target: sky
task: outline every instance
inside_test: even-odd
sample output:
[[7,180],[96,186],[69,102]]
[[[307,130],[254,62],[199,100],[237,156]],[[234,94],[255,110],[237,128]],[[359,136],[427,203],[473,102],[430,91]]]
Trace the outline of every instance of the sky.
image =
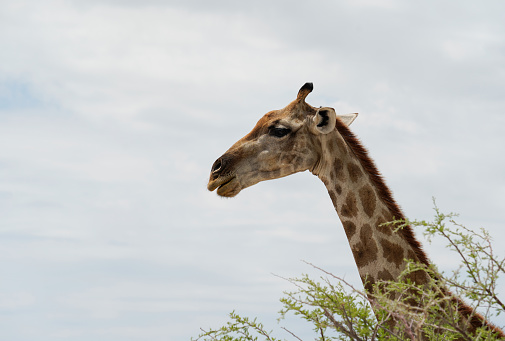
[[[290,326],[303,337],[311,334],[297,323],[276,321],[283,291],[295,289],[283,278],[322,274],[302,261],[307,261],[359,285],[359,279],[345,235],[323,184],[309,172],[255,185],[232,199],[221,198],[205,189],[213,161],[250,130],[263,113],[286,106],[305,82],[315,83],[307,102],[314,106],[332,106],[339,113],[360,113],[352,128],[366,146],[406,215],[412,219],[431,219],[434,196],[442,212],[459,212],[459,221],[474,229],[486,227],[497,242],[505,238],[503,213],[505,209],[505,114],[505,4],[501,1],[437,1],[409,2],[392,0],[304,1],[210,1],[105,0],[0,1],[0,328],[3,340],[187,340],[200,334],[200,328],[221,327],[231,311],[262,320],[268,329]],[[456,267],[456,257],[448,252],[443,241],[424,246],[433,262],[447,271]],[[503,257],[503,248],[496,242],[495,251]],[[281,329],[276,336],[291,339]],[[425,245],[422,231],[416,232]],[[503,280],[499,292],[505,295]]]

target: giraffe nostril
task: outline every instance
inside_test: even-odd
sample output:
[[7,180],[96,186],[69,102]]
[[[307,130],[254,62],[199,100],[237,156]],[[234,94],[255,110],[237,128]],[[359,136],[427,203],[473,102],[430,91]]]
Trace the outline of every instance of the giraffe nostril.
[[211,172],[213,173],[217,172],[221,169],[222,163],[221,158],[220,158],[216,160],[212,167]]

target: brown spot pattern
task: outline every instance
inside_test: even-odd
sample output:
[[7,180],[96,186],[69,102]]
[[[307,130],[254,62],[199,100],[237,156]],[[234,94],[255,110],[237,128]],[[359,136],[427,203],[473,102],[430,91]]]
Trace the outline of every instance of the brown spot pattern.
[[415,271],[414,271],[405,276],[406,279],[410,279],[412,283],[414,283],[417,285],[421,285],[426,284],[429,282],[429,278],[428,274],[424,271],[422,270],[417,270]]
[[366,276],[360,275],[360,277],[368,294],[374,293],[373,292],[373,287],[375,283],[375,280],[369,275],[364,275]]
[[381,239],[381,241],[380,242],[383,250],[383,254],[387,261],[395,264],[397,267],[401,265],[404,261],[404,252],[403,248],[399,245],[395,243],[389,241],[385,239]]
[[358,212],[358,209],[356,200],[355,195],[351,192],[350,191],[346,197],[344,204],[341,207],[341,212],[340,212],[342,216],[350,218],[356,216]]
[[337,158],[335,158],[334,163],[334,170],[336,179],[343,180],[345,179],[345,176],[343,168],[343,163],[341,159]]
[[372,237],[372,230],[370,225],[366,224],[361,227],[360,236],[360,242],[356,244],[352,247],[352,251],[358,268],[364,267],[371,262],[377,260],[378,249],[377,245],[375,241]]
[[395,279],[388,270],[384,269],[384,270],[379,271],[377,275],[378,276],[378,280],[387,281],[394,281]]
[[386,209],[383,209],[382,212],[384,219],[389,222],[390,221],[394,220],[394,218],[391,212]]
[[[377,192],[378,196],[386,206],[391,215],[398,219],[403,219],[404,217],[400,208],[393,199],[391,191],[390,191],[372,159],[369,156],[367,151],[358,139],[341,120],[337,120],[336,125],[336,130],[338,131],[345,141],[345,145],[349,148],[349,153],[353,154],[359,162],[368,176],[370,181]],[[402,237],[415,251],[420,262],[427,265],[430,263],[426,255],[423,251],[420,244],[415,237],[411,227],[406,227],[401,232]]]
[[375,193],[370,185],[365,186],[359,190],[359,196],[365,213],[371,218],[375,210],[376,204],[376,197]]
[[377,219],[376,224],[377,229],[382,233],[387,234],[385,235],[391,236],[392,234],[392,226],[390,225],[386,225],[380,226],[383,224],[388,222],[388,220],[382,216]]
[[340,194],[342,193],[342,187],[341,186],[337,184],[335,190],[336,188],[337,193]]
[[342,222],[347,238],[350,240],[355,233],[356,231],[356,227],[354,223],[350,221],[344,221]]
[[412,260],[414,260],[416,263],[418,260],[418,259],[414,251],[413,250],[409,250],[407,253],[407,254],[406,258]]
[[334,191],[333,190],[329,190],[329,194],[333,204],[336,209],[337,206],[337,197]]
[[360,168],[357,164],[353,163],[349,163],[347,164],[347,168],[351,181],[353,182],[357,182],[360,177],[362,177],[363,174]]
[[387,293],[387,296],[391,299],[395,299],[399,297],[398,292],[391,291],[387,289],[389,285],[388,281],[395,281],[398,279],[395,279],[389,271],[385,269],[382,270],[377,273],[377,280],[378,284],[376,285],[377,289],[383,292]]

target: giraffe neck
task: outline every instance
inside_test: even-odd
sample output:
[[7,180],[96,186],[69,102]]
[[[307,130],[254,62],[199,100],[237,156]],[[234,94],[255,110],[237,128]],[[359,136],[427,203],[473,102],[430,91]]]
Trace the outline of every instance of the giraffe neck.
[[[404,219],[404,217],[367,152],[350,130],[338,119],[336,131],[322,137],[321,143],[322,151],[321,161],[310,171],[319,177],[325,185],[346,233],[360,276],[365,287],[371,292],[371,286],[378,281],[397,280],[409,261],[419,262],[428,266],[429,262],[419,243],[415,238],[410,226],[394,232],[392,226],[379,226],[384,223]],[[463,321],[470,317],[471,329],[484,325],[501,337],[505,337],[505,333],[487,321],[458,298],[451,299],[459,304],[458,312],[463,317]],[[429,280],[429,275],[423,271],[414,271],[406,277],[418,285],[425,285]],[[445,295],[451,295],[446,289],[441,288]]]
[[[402,212],[395,203],[390,192],[366,151],[350,131],[341,123],[337,121],[337,131],[326,135],[322,137],[322,155],[320,163],[311,171],[322,180],[326,187],[346,233],[359,273],[364,284],[368,286],[379,280],[395,280],[405,268],[409,260],[428,264],[427,258],[409,227],[394,233],[392,226],[379,226],[395,219],[404,219]],[[420,284],[428,279],[423,275],[419,274],[418,278],[411,278]]]

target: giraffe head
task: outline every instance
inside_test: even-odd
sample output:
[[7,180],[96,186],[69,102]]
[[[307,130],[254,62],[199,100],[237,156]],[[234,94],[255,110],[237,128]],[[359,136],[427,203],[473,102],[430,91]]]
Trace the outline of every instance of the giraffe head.
[[275,179],[306,170],[313,170],[319,162],[322,155],[321,140],[323,136],[336,132],[335,127],[337,118],[349,126],[358,114],[336,115],[335,110],[327,107],[315,108],[305,102],[305,98],[313,89],[312,83],[306,83],[301,87],[295,100],[282,109],[269,112],[261,118],[251,132],[235,143],[227,152],[217,159],[212,167],[208,187],[211,192],[217,188],[217,194],[221,196],[230,197],[237,195],[240,191],[261,181]]

